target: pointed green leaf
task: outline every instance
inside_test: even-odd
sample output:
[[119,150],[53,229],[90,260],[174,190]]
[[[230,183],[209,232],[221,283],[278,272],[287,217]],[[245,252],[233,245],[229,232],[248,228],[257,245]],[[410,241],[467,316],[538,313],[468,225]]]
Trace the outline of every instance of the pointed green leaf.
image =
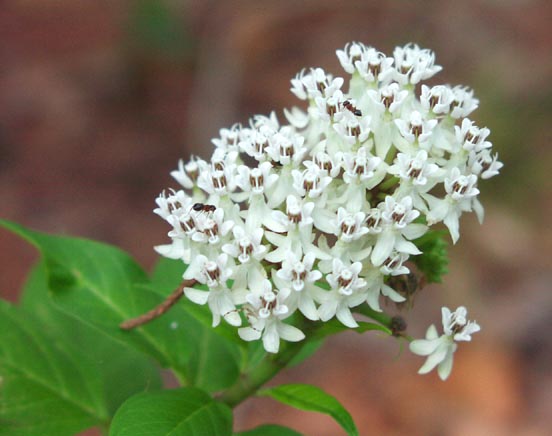
[[232,413],[230,407],[215,401],[205,392],[195,388],[183,388],[174,390],[169,390],[153,393],[138,394],[123,404],[112,421],[109,436],[223,436],[232,434]]
[[276,400],[301,410],[313,411],[323,413],[329,415],[351,436],[358,436],[358,431],[353,421],[351,416],[343,406],[332,396],[315,386],[304,384],[289,384],[261,390],[257,395],[264,396],[268,396]]
[[79,361],[64,345],[57,342],[43,332],[43,326],[31,318],[33,315],[0,299],[0,371],[1,395],[0,404],[0,435],[20,436],[70,436],[82,430],[109,420],[109,412],[98,389],[93,366],[89,360]]
[[145,390],[158,389],[162,386],[158,367],[154,364],[152,359],[130,347],[124,346],[101,331],[60,310],[52,301],[47,282],[47,273],[43,261],[33,268],[26,282],[21,301],[21,307],[27,310],[42,325],[42,331],[58,343],[60,347],[70,352],[76,362],[86,362],[91,366],[95,389],[101,397],[110,417],[128,397]]
[[77,317],[99,329],[114,339],[131,345],[153,356],[164,366],[170,366],[185,381],[187,370],[187,361],[193,351],[193,347],[190,342],[191,335],[183,336],[178,327],[186,324],[187,318],[183,308],[176,305],[171,310],[169,314],[131,331],[123,331],[118,327],[121,322],[146,312],[163,301],[165,295],[149,287],[148,278],[139,266],[125,253],[114,247],[88,240],[48,235],[26,229],[14,223],[0,220],[0,224],[22,237],[37,247],[43,256],[48,274],[48,283],[54,302],[68,314]]
[[251,430],[234,434],[234,436],[302,436],[301,433],[287,427],[276,425],[269,424],[267,425],[262,425]]

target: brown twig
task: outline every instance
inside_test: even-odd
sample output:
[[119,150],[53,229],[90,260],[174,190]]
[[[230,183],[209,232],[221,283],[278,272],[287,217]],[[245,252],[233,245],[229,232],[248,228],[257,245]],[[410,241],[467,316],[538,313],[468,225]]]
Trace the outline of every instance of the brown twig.
[[187,287],[191,287],[198,282],[192,279],[193,280],[186,280],[174,291],[160,304],[151,310],[137,317],[125,321],[120,324],[120,328],[124,330],[130,330],[147,323],[159,317],[168,311],[183,295],[183,289]]

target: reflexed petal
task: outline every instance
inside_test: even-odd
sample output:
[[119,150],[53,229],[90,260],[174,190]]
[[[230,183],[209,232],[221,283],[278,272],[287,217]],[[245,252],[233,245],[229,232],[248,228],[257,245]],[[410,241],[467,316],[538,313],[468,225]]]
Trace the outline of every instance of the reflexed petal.
[[233,310],[222,315],[226,322],[227,322],[231,325],[236,326],[240,326],[242,321],[240,316],[236,310]]
[[347,327],[354,328],[358,327],[357,323],[353,317],[349,308],[346,306],[342,304],[339,308],[336,313],[336,316],[340,322],[347,326]]
[[277,327],[278,332],[280,337],[286,341],[295,342],[301,341],[305,338],[305,334],[297,328],[291,325],[280,322]]
[[438,374],[442,381],[446,380],[449,376],[451,372],[453,365],[453,354],[454,353],[450,352],[443,361],[438,367]]
[[392,231],[383,231],[379,236],[377,241],[372,252],[371,258],[372,262],[375,266],[381,265],[389,256],[394,248],[396,236]]
[[299,302],[298,307],[302,314],[309,319],[314,321],[319,319],[319,314],[317,309],[312,298],[304,293],[307,291],[303,289],[302,294],[299,298]]
[[173,259],[179,259],[187,257],[190,250],[184,248],[182,241],[176,240],[172,244],[160,245],[154,247],[155,251],[161,255]]
[[337,306],[338,304],[336,299],[330,297],[331,299],[321,304],[319,308],[318,309],[319,314],[322,321],[327,321],[335,316],[337,310]]
[[208,291],[204,291],[192,288],[186,288],[185,287],[184,292],[187,298],[193,302],[200,305],[204,305],[208,300],[210,292]]
[[456,243],[459,238],[459,217],[457,213],[451,213],[446,216],[443,222],[447,227],[449,230],[452,239],[454,244]]
[[449,351],[449,345],[442,343],[433,353],[429,355],[424,364],[419,370],[418,373],[425,374],[429,372],[433,369],[444,360],[446,356]]
[[266,325],[262,338],[264,347],[267,352],[277,353],[279,349],[279,341],[280,343],[276,322],[271,322]]
[[260,339],[261,335],[261,331],[251,328],[253,327],[246,327],[242,328],[238,328],[238,334],[240,338],[246,341],[252,341]]
[[422,253],[418,248],[416,245],[411,242],[407,241],[401,237],[399,237],[396,242],[395,247],[396,250],[400,252],[409,254],[413,255],[417,255]]
[[428,229],[427,225],[415,223],[412,223],[408,225],[403,229],[402,228],[402,233],[406,238],[410,240],[419,238],[420,237],[424,234],[425,234]]
[[437,348],[440,344],[440,341],[433,339],[434,340],[418,339],[420,340],[415,340],[410,343],[409,347],[411,352],[415,354],[423,356],[427,356],[433,353]]
[[426,339],[429,340],[436,339],[440,336],[439,335],[435,326],[436,325],[432,325],[427,329],[426,334]]

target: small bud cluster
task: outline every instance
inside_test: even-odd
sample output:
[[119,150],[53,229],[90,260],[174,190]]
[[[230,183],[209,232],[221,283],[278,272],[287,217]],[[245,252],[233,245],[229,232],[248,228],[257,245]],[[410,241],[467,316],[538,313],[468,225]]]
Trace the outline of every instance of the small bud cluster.
[[443,221],[455,243],[459,237],[459,219],[463,212],[474,211],[481,221],[484,211],[477,198],[479,181],[496,175],[502,165],[492,153],[488,128],[479,128],[467,116],[478,107],[478,101],[467,87],[442,85],[431,87],[417,84],[441,71],[431,51],[411,44],[396,48],[391,57],[361,43],[350,43],[336,54],[349,77],[347,89],[343,77],[334,77],[319,67],[301,71],[291,82],[291,91],[307,105],[306,111],[295,107],[284,111],[287,124],[280,123],[275,114],[254,116],[247,126],[237,125],[221,130],[210,161],[194,158],[171,173],[183,188],[160,195],[155,212],[171,224],[171,244],[157,247],[159,254],[188,263],[184,277],[205,284],[204,290],[185,288],[185,295],[196,304],[209,304],[215,327],[223,319],[232,325],[241,326],[244,314],[249,325],[238,330],[240,337],[247,341],[261,339],[267,351],[276,353],[281,340],[301,341],[305,334],[284,320],[298,310],[308,320],[328,321],[334,317],[351,329],[357,326],[351,310],[364,303],[379,312],[381,296],[400,303],[405,298],[387,284],[390,277],[410,273],[406,260],[421,253],[415,242],[433,225]]

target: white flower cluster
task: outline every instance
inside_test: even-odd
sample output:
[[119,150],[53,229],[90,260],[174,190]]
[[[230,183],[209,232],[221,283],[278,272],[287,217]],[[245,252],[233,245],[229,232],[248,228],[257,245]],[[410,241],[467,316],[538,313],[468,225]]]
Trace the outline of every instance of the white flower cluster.
[[171,225],[171,244],[157,247],[158,253],[190,264],[183,276],[201,283],[204,289],[185,288],[186,297],[198,304],[208,304],[216,327],[222,318],[231,325],[241,326],[243,312],[250,324],[237,332],[246,341],[261,339],[267,352],[278,352],[280,340],[301,341],[305,334],[283,320],[298,310],[306,319],[327,321],[335,317],[348,328],[358,326],[350,309],[365,303],[378,312],[380,294],[398,303],[405,299],[387,284],[387,277],[409,273],[406,260],[421,253],[415,242],[435,223],[444,222],[455,242],[459,236],[459,219],[462,213],[473,210],[481,220],[484,212],[477,198],[479,180],[494,176],[502,165],[492,153],[488,129],[478,127],[466,117],[479,105],[471,90],[461,87],[415,85],[441,71],[430,51],[411,44],[396,48],[392,57],[359,43],[352,43],[336,53],[350,80],[346,91],[344,78],[334,77],[319,68],[301,71],[291,82],[291,91],[309,105],[306,111],[296,108],[284,111],[288,124],[280,124],[275,114],[253,116],[248,126],[236,125],[220,131],[210,162],[195,157],[172,173],[183,189],[161,194],[155,211]]

